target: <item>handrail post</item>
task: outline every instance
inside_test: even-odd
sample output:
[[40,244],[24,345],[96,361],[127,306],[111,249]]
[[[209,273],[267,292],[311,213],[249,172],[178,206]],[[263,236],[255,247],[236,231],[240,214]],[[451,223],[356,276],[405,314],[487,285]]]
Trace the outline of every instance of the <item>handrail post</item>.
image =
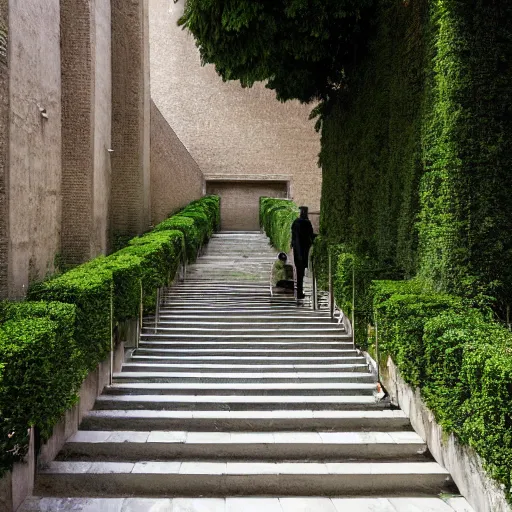
[[330,314],[331,320],[334,316],[334,290],[333,286],[332,263],[332,259],[330,247],[328,244],[328,268],[329,290],[329,300]]
[[352,332],[353,342],[355,346],[355,339],[356,341],[355,334],[355,258],[353,255],[352,260],[352,316]]
[[114,360],[114,285],[112,281],[111,285],[110,304],[110,364],[109,381],[109,385],[112,386],[113,382]]
[[155,319],[155,325],[154,329],[156,335],[157,332],[158,325],[159,319],[159,312],[161,289],[158,287],[156,291],[156,301],[155,316],[154,321]]
[[139,347],[140,338],[142,333],[143,321],[143,289],[142,278],[140,281],[140,295],[139,312],[139,316],[137,324],[138,328],[137,331],[136,349],[140,348]]
[[377,371],[377,382],[380,382],[380,373],[379,352],[378,332],[378,328],[377,311],[375,311],[375,352]]

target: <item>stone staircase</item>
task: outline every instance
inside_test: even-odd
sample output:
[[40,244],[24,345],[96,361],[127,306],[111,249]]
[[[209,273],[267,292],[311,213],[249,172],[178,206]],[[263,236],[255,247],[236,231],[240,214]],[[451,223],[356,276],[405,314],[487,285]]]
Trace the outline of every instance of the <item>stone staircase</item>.
[[164,292],[158,319],[147,317],[139,345],[84,419],[80,431],[68,439],[57,460],[38,470],[36,496],[23,504],[21,512],[102,512],[382,512],[473,511],[464,499],[456,496],[449,474],[430,457],[424,442],[412,429],[407,416],[376,397],[376,382],[363,356],[354,348],[352,340],[325,310],[314,311],[286,296],[270,297],[268,279],[275,252],[260,233],[222,233],[214,236],[202,257],[188,271],[187,280]]

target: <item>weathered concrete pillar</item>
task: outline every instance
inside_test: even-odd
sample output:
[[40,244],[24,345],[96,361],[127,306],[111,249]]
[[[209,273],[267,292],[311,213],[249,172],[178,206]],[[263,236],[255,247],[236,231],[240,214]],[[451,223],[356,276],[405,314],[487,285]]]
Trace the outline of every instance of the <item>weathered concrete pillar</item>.
[[9,76],[9,100],[7,205],[9,237],[8,248],[8,295],[12,298],[23,296],[29,283],[43,278],[54,270],[54,261],[60,251],[61,183],[61,86],[59,0],[33,0],[26,2],[11,0],[7,3],[9,7],[9,50],[8,54]]
[[63,205],[62,236],[62,251],[65,262],[76,264],[107,251],[110,184],[110,158],[109,154],[111,131],[111,31],[110,2],[103,0],[61,0],[62,80],[62,98],[63,116],[62,125],[63,147],[62,197]]
[[8,294],[8,212],[7,208],[8,168],[7,161],[8,155],[9,133],[9,93],[8,70],[8,0],[0,0],[0,299],[6,298]]
[[114,151],[112,156],[112,235],[133,235],[141,233],[149,227],[150,223],[150,100],[149,77],[149,23],[148,0],[112,0],[112,44],[113,66],[113,112],[112,143]]

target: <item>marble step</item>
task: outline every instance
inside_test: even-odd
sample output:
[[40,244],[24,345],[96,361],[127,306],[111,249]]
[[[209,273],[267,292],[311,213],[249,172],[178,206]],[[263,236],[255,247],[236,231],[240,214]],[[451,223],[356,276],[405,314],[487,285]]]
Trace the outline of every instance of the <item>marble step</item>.
[[189,382],[194,383],[230,383],[238,385],[240,383],[260,383],[264,382],[277,383],[316,383],[369,382],[374,382],[375,378],[370,372],[364,373],[349,372],[343,373],[328,372],[322,373],[309,373],[305,372],[297,373],[250,373],[218,372],[214,373],[194,372],[177,372],[153,371],[147,368],[136,371],[128,371],[134,368],[130,367],[112,375],[114,382],[179,382],[184,383]]
[[316,396],[349,396],[372,395],[376,390],[376,383],[362,383],[345,382],[341,383],[285,383],[281,384],[271,383],[223,383],[119,383],[104,387],[103,395],[122,395],[126,394],[137,395],[192,395],[196,396],[215,395],[229,398],[240,395],[247,397],[258,396],[286,396],[293,395]]
[[232,497],[220,498],[168,498],[162,499],[133,497],[127,498],[71,498],[67,499],[34,497],[26,500],[18,512],[209,512],[475,512],[464,498],[456,496],[446,495],[442,499],[435,497],[417,498],[419,497],[371,498],[319,497]]
[[[178,322],[182,322],[189,325],[191,321],[198,324],[205,323],[213,325],[218,322],[223,322],[235,325],[248,322],[253,323],[279,323],[300,325],[313,323],[314,324],[328,325],[335,324],[335,320],[331,319],[328,312],[303,309],[300,316],[297,315],[297,307],[294,311],[284,311],[279,313],[265,314],[254,312],[242,313],[230,310],[223,310],[218,313],[198,310],[196,313],[191,311],[185,312],[175,311],[171,310],[166,312],[161,311],[159,314],[159,321],[164,323],[169,322],[173,323]],[[148,323],[154,321],[154,316],[149,316],[144,318]]]
[[310,334],[306,335],[295,333],[278,333],[274,332],[267,334],[243,334],[242,332],[234,334],[218,333],[213,332],[209,333],[197,334],[164,331],[160,332],[157,328],[157,332],[145,332],[141,334],[141,341],[170,341],[174,340],[185,341],[206,341],[217,340],[221,341],[230,340],[237,341],[235,340],[245,341],[249,340],[288,341],[302,341],[321,340],[334,341],[339,340],[340,342],[344,341],[351,340],[351,336],[342,331],[338,334]]
[[216,432],[156,431],[103,431],[81,430],[68,438],[57,460],[139,461],[137,460],[205,459],[268,460],[272,461],[285,460],[310,461],[317,460],[385,460],[424,461],[427,450],[426,444],[416,433],[408,431],[391,432]]
[[143,341],[145,346],[162,346],[164,343],[168,348],[195,349],[205,349],[209,348],[226,349],[246,349],[251,348],[254,350],[268,349],[291,350],[313,350],[336,349],[353,349],[353,345],[352,341],[331,341],[327,340],[317,341],[302,341],[298,340],[286,341],[242,341],[232,340],[198,341],[166,340],[158,340],[154,341]]
[[192,356],[184,355],[175,355],[172,350],[160,349],[151,349],[143,348],[137,349],[132,359],[137,360],[144,356],[156,362],[171,363],[219,364],[260,365],[262,363],[269,365],[287,365],[314,364],[325,365],[334,364],[357,365],[366,364],[366,360],[363,356],[321,357],[306,357],[294,356],[290,357],[280,356],[265,356],[263,360],[261,356],[251,356],[199,355]]
[[102,395],[97,398],[94,406],[96,410],[115,409],[119,410],[128,409],[164,410],[177,411],[189,410],[194,411],[220,411],[224,410],[237,411],[270,411],[279,409],[284,410],[318,410],[358,410],[364,407],[370,409],[383,409],[390,406],[387,402],[377,402],[373,395],[292,395],[226,395],[218,394],[196,395],[124,394],[126,395]]
[[187,326],[180,326],[168,325],[158,322],[152,326],[148,325],[144,326],[143,331],[144,335],[147,329],[149,335],[155,329],[162,334],[206,334],[210,335],[221,334],[240,334],[248,336],[251,335],[256,337],[260,336],[271,335],[282,336],[286,335],[299,336],[306,338],[315,337],[319,335],[330,335],[334,337],[341,335],[346,334],[345,330],[334,324],[330,324],[312,327],[294,326],[278,324],[268,327],[260,325],[254,326],[254,324],[232,325],[226,325],[218,327],[211,325],[201,325],[191,324]]
[[122,497],[133,495],[156,497],[187,496],[266,495],[342,495],[365,496],[378,493],[391,496],[404,494],[426,496],[453,491],[453,485],[447,471],[434,462],[328,462],[324,463],[310,462],[196,462],[181,461],[163,462],[146,460],[138,462],[75,462],[55,461],[40,469],[37,477],[35,493],[41,496],[63,496],[67,497],[96,496]]
[[277,409],[265,411],[208,410],[200,411],[186,410],[182,411],[153,409],[147,410],[122,409],[118,410],[91,410],[83,419],[80,429],[99,430],[126,430],[149,431],[176,430],[207,431],[254,431],[261,432],[291,430],[299,432],[304,431],[392,431],[411,430],[410,421],[402,411],[389,409],[371,410],[360,405],[359,409],[350,411],[336,410],[289,410]]
[[201,364],[224,364],[251,365],[260,366],[262,363],[268,365],[287,365],[314,364],[324,365],[336,364],[355,365],[367,364],[363,356],[328,357],[307,357],[295,356],[291,357],[279,356],[265,356],[263,360],[261,356],[241,356],[237,355],[231,356],[200,356],[174,355],[172,350],[168,351],[164,349],[137,349],[135,353],[131,358],[135,361],[140,361],[141,359],[150,360],[156,363],[179,363],[186,364],[190,363]]
[[359,363],[351,364],[283,364],[279,365],[273,364],[243,364],[181,363],[166,363],[159,359],[152,358],[151,356],[141,356],[133,355],[130,361],[123,365],[123,370],[133,371],[182,372],[198,372],[206,374],[216,373],[225,371],[237,374],[257,373],[262,374],[262,378],[265,378],[265,374],[276,373],[295,374],[298,372],[313,372],[321,377],[322,373],[345,372],[368,372],[368,365],[362,357]]
[[161,351],[166,350],[165,354],[180,356],[208,356],[231,357],[261,356],[262,358],[282,356],[305,356],[330,358],[347,357],[358,357],[358,352],[352,348],[344,348],[338,349],[330,348],[326,349],[318,348],[313,349],[299,348],[248,348],[235,346],[215,348],[210,347],[206,348],[194,348],[190,347],[178,348],[166,341],[148,341],[148,337],[144,337],[139,344],[138,353],[143,353],[147,350],[156,350]]

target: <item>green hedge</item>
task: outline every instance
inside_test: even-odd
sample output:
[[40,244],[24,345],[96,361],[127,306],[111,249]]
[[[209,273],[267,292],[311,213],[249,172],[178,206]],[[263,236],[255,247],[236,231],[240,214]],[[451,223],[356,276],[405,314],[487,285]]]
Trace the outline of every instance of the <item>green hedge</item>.
[[189,262],[193,262],[197,256],[200,247],[210,238],[212,234],[220,225],[220,198],[217,196],[207,196],[199,200],[194,201],[174,215],[165,220],[156,226],[153,231],[179,230],[184,234],[187,259]]
[[263,229],[270,240],[271,244],[278,250],[289,254],[291,246],[291,226],[294,220],[298,217],[299,213],[297,205],[290,200],[265,197],[260,197],[259,210],[260,225]]
[[344,243],[359,255],[369,255],[381,265],[399,269],[407,279],[419,275],[435,289],[484,301],[494,300],[494,309],[504,318],[507,304],[512,304],[512,175],[509,171],[512,140],[512,67],[507,65],[512,48],[512,4],[508,2],[465,2],[461,0],[386,0],[377,4],[374,35],[368,50],[359,53],[347,77],[350,85],[321,107],[323,116],[320,160],[323,172],[320,233],[334,243]]
[[[110,349],[111,338],[110,331],[111,324],[110,311],[111,300],[114,300],[114,323],[138,316],[142,283],[145,311],[151,311],[155,306],[155,290],[168,284],[173,279],[181,261],[183,248],[192,256],[192,246],[196,252],[198,247],[207,240],[218,224],[219,214],[219,198],[215,196],[208,196],[191,203],[176,215],[159,225],[157,229],[130,240],[126,247],[106,257],[101,256],[60,275],[32,286],[27,297],[32,300],[58,301],[77,305],[76,324],[76,337],[83,354],[85,367],[92,369],[104,358]],[[170,228],[176,223],[189,227],[178,230]]]
[[50,302],[43,303],[22,302],[24,303],[0,303],[0,317],[3,322],[0,326],[0,437],[0,473],[10,468],[13,462],[21,459],[26,453],[28,446],[28,427],[32,425],[38,428],[44,440],[51,435],[53,427],[61,418],[66,410],[76,402],[76,393],[85,375],[81,355],[74,337],[75,313],[76,309],[74,305]]
[[381,355],[391,355],[397,365],[404,380],[414,387],[419,387],[423,398],[444,430],[455,434],[462,443],[473,447],[482,458],[489,474],[503,485],[509,499],[512,479],[512,333],[494,320],[489,309],[476,309],[466,300],[452,295],[430,292],[423,282],[417,281],[376,281],[372,288],[375,309],[378,322],[379,347]]
[[9,468],[26,453],[28,442],[28,427],[36,426],[44,439],[51,435],[53,426],[76,400],[76,393],[88,371],[92,370],[109,352],[111,345],[111,320],[115,323],[136,317],[140,311],[141,285],[146,311],[155,307],[155,289],[171,283],[187,249],[188,258],[195,258],[197,250],[208,239],[219,224],[219,197],[209,196],[192,203],[152,231],[130,240],[126,247],[108,256],[101,256],[75,268],[30,287],[28,298],[39,302],[0,302],[0,389],[1,439],[0,472]]

